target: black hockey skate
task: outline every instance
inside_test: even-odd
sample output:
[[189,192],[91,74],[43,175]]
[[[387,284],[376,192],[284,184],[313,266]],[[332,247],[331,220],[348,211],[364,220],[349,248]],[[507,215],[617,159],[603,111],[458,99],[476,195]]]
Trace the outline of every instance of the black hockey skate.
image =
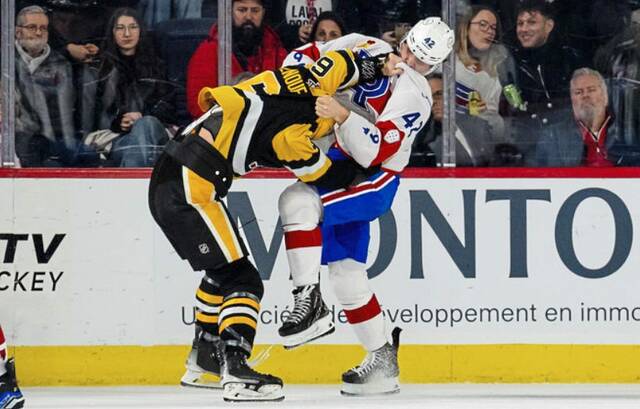
[[283,340],[283,345],[285,349],[290,349],[307,343],[334,332],[335,328],[330,311],[322,299],[319,283],[310,285],[297,287],[293,290],[294,302],[294,307],[290,314],[286,319],[278,331]]
[[5,364],[6,373],[0,376],[0,409],[14,409],[23,408],[25,399],[18,387],[15,372],[14,361],[12,357]]
[[392,338],[393,346],[388,343],[376,350],[368,353],[363,362],[359,365],[349,370],[342,375],[343,384],[340,392],[344,395],[357,396],[368,395],[387,394],[399,392],[399,385],[398,380],[399,374],[398,357],[399,337],[401,329],[397,327],[392,332]]
[[196,330],[196,336],[193,341],[191,350],[185,363],[186,369],[185,373],[182,377],[180,383],[183,386],[214,389],[221,389],[222,387],[219,381],[220,373],[220,365],[216,352],[219,341],[219,337],[204,333],[201,331]]
[[222,368],[221,383],[223,387],[223,400],[230,402],[253,401],[280,401],[284,399],[283,389],[283,383],[281,379],[272,375],[259,373],[249,366],[247,362],[247,354],[242,350],[235,348],[228,348],[224,346],[219,346],[220,361],[223,363]]

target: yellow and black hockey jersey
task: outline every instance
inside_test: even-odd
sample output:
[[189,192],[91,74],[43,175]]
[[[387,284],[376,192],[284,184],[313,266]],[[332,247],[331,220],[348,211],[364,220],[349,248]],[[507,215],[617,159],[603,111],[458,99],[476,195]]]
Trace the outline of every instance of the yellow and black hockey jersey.
[[332,165],[331,161],[311,140],[324,136],[333,129],[333,121],[329,119],[319,119],[315,113],[315,97],[322,95],[331,95],[339,90],[355,85],[360,79],[364,80],[374,75],[371,61],[366,65],[347,50],[331,51],[314,64],[306,66],[284,67],[275,71],[267,71],[237,85],[202,89],[199,95],[199,104],[206,112],[212,98],[222,109],[222,122],[219,132],[214,136],[213,145],[231,164],[235,174],[242,175],[257,167],[285,167],[293,172],[301,181],[320,184],[323,179],[333,177],[329,171]]

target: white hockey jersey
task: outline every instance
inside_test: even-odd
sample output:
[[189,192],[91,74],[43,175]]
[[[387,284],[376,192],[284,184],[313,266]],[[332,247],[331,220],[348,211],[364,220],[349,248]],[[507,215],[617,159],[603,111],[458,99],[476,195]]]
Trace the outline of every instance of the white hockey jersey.
[[354,51],[358,54],[364,53],[367,55],[372,56],[389,53],[393,51],[392,47],[387,43],[377,38],[355,33],[352,33],[327,42],[311,42],[291,51],[284,60],[282,65],[285,66],[305,64],[312,64],[328,51],[343,49],[349,49]]
[[[400,76],[385,77],[370,83],[362,84],[342,92],[337,98],[342,102],[348,99],[351,112],[347,120],[335,129],[337,143],[340,148],[362,166],[366,168],[379,165],[386,170],[400,173],[408,163],[414,138],[426,124],[431,113],[432,99],[431,91],[426,78],[405,64],[400,64],[404,71]],[[290,65],[313,62],[330,50],[347,48],[355,51],[360,55],[375,55],[391,52],[391,47],[382,40],[357,34],[351,34],[326,43],[310,43],[291,52],[284,63]]]

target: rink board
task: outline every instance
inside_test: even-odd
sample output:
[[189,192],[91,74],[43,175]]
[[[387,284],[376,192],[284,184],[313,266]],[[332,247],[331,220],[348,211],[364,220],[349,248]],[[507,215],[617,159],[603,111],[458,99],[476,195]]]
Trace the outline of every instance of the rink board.
[[[369,275],[390,324],[403,327],[401,359],[404,382],[639,382],[640,352],[639,250],[634,236],[640,215],[640,174],[621,178],[579,177],[516,177],[404,178],[391,212],[372,225]],[[131,177],[38,177],[0,178],[0,317],[12,353],[17,356],[21,378],[29,385],[80,384],[171,384],[179,377],[192,332],[193,294],[201,276],[177,257],[149,215],[146,200],[147,177],[143,174]],[[289,382],[314,383],[338,383],[341,371],[359,362],[363,354],[345,320],[323,271],[323,291],[337,321],[337,332],[312,346],[284,352],[276,331],[291,300],[284,245],[277,214],[277,196],[293,180],[279,177],[236,180],[228,201],[265,283],[256,351],[273,346],[261,368],[281,375]]]

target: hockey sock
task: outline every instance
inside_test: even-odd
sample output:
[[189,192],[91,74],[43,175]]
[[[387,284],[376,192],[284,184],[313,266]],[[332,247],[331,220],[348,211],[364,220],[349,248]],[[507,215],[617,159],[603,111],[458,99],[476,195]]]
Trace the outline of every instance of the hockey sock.
[[5,363],[7,359],[6,343],[4,334],[2,330],[2,327],[0,325],[0,376],[4,374],[6,372],[5,367]]
[[260,306],[260,300],[253,294],[246,292],[235,292],[225,297],[220,308],[219,321],[219,330],[221,339],[227,346],[242,349],[250,356],[256,331]]
[[285,231],[285,242],[286,252],[294,286],[296,287],[318,283],[322,251],[322,234],[320,228],[316,226],[313,230],[299,230]]
[[380,306],[375,295],[370,287],[365,264],[351,259],[345,259],[335,262],[329,263],[329,276],[335,293],[344,310],[348,321],[352,326],[359,340],[368,351],[372,351],[378,349],[387,343],[384,319]]
[[220,292],[220,288],[214,280],[207,276],[204,276],[196,293],[196,325],[199,325],[205,333],[217,335],[219,331],[218,324],[218,317],[220,306],[222,303],[223,298]]
[[241,259],[214,269],[205,270],[206,276],[219,284],[222,297],[217,318],[218,330],[221,339],[227,347],[243,349],[247,354],[251,353],[256,331],[261,298],[264,292],[263,284],[259,274],[255,267],[247,258]]
[[379,349],[388,342],[385,333],[384,317],[381,308],[375,295],[375,293],[366,304],[357,308],[349,309],[346,305],[344,309],[348,321],[352,326],[359,340],[368,351],[373,351]]

